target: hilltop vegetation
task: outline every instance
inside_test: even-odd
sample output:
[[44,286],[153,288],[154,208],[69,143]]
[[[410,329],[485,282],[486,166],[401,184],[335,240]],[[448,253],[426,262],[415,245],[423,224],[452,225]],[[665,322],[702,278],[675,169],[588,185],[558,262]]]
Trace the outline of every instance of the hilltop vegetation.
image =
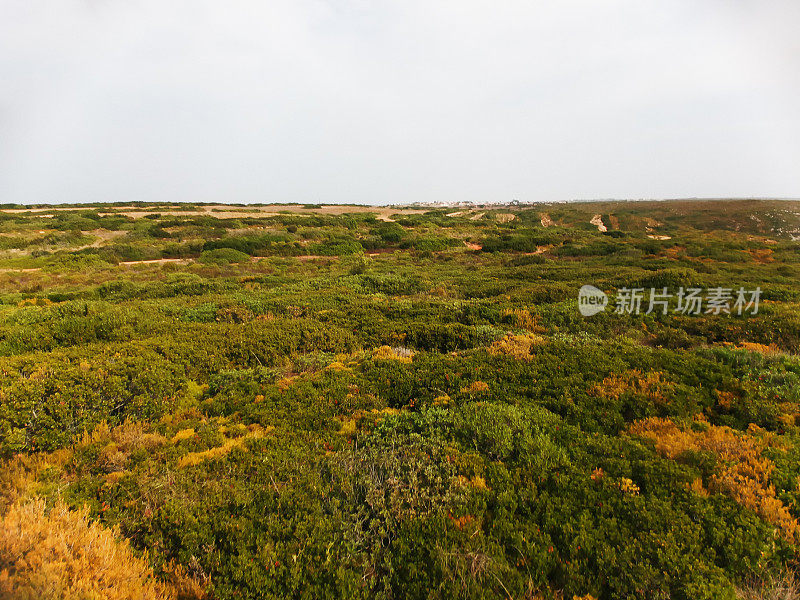
[[[190,598],[621,598],[730,599],[765,592],[796,572],[800,539],[800,203],[755,201],[673,202],[456,208],[402,208],[108,204],[61,207],[0,207],[0,596],[84,598],[115,588],[127,597]],[[666,289],[761,288],[757,314],[676,313],[615,314],[612,300],[617,289]],[[587,318],[579,313],[576,299],[584,283],[606,291],[612,299],[608,310]],[[85,540],[95,554],[84,553],[72,540]]]

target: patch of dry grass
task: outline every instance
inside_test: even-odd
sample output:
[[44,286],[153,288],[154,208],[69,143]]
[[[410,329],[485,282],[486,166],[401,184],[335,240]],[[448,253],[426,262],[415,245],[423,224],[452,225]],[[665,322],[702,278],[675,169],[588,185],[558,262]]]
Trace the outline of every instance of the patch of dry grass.
[[246,449],[245,442],[249,439],[256,439],[262,437],[273,429],[271,426],[264,429],[257,425],[250,425],[251,429],[247,434],[237,438],[226,440],[222,445],[204,451],[196,452],[190,452],[179,459],[178,464],[179,468],[196,465],[209,460],[214,460],[222,457],[230,453],[233,449],[238,448]]
[[399,362],[408,364],[412,362],[414,352],[408,349],[399,347],[395,348],[387,346],[381,346],[373,351],[373,358],[384,360],[395,360]]
[[25,503],[13,505],[3,518],[0,528],[0,596],[9,600],[172,600],[177,597],[174,591],[156,579],[148,563],[134,554],[126,540],[120,538],[112,531],[88,519],[86,511],[72,511],[60,501],[48,511],[43,500],[37,499]]
[[532,349],[537,346],[543,345],[547,343],[547,339],[542,336],[532,333],[524,334],[510,334],[499,340],[492,343],[488,350],[489,353],[495,355],[505,355],[510,356],[519,360],[533,360]]
[[[654,440],[657,452],[674,460],[688,451],[705,451],[714,454],[720,462],[720,469],[708,481],[709,491],[722,493],[732,498],[740,504],[756,512],[761,518],[777,527],[788,541],[795,543],[800,537],[800,525],[778,496],[769,476],[775,467],[774,463],[762,454],[764,449],[775,444],[772,435],[752,424],[747,433],[738,432],[728,427],[709,425],[701,431],[680,428],[669,419],[649,418],[634,423],[630,428],[631,433]],[[704,489],[701,482],[694,481],[692,488],[702,495]]]
[[777,575],[769,575],[763,578],[751,581],[736,589],[736,596],[738,600],[800,600],[800,582],[795,574],[790,571],[785,571]]

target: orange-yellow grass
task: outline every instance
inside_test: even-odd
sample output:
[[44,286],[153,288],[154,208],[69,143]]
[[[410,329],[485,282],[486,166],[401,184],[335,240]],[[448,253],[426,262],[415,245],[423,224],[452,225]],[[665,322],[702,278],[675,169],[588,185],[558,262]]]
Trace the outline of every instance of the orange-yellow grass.
[[612,375],[604,379],[602,383],[594,386],[592,392],[598,396],[608,398],[619,399],[622,394],[630,393],[647,398],[657,404],[665,404],[674,386],[670,383],[664,380],[662,373],[656,371],[644,372],[637,370],[630,370],[623,373]]
[[[708,484],[711,491],[726,494],[742,505],[754,511],[766,521],[776,526],[789,541],[800,540],[800,528],[788,509],[776,495],[775,487],[768,481],[774,466],[773,462],[762,455],[762,451],[773,442],[769,433],[752,424],[747,433],[738,432],[728,427],[708,425],[701,431],[682,429],[669,419],[649,418],[634,423],[629,430],[633,434],[652,439],[658,452],[664,456],[674,459],[688,451],[704,451],[713,453],[720,462],[720,471],[712,476]],[[703,494],[702,482],[694,482],[691,489]]]
[[492,343],[488,350],[489,353],[495,355],[506,355],[521,360],[531,360],[534,358],[531,352],[534,347],[547,343],[547,339],[542,336],[532,333],[524,334],[510,334]]
[[383,360],[394,360],[403,363],[411,363],[412,361],[413,353],[408,351],[401,353],[394,349],[386,345],[374,349],[372,357]]
[[192,427],[187,429],[179,430],[170,440],[171,443],[175,444],[187,439],[191,438],[195,435],[195,431]]
[[216,459],[226,455],[234,449],[238,447],[245,448],[244,444],[247,439],[253,439],[261,437],[273,429],[271,426],[263,430],[259,425],[254,424],[250,426],[250,432],[243,436],[238,438],[226,440],[223,445],[199,452],[192,452],[181,457],[178,463],[179,468],[196,465],[208,460]]
[[461,393],[470,394],[475,394],[484,393],[488,391],[489,387],[487,383],[479,380],[474,382],[473,382],[468,386],[460,388]]
[[147,562],[134,554],[126,540],[120,538],[112,531],[88,519],[85,511],[72,511],[60,501],[48,511],[43,500],[36,499],[24,503],[12,505],[3,518],[0,528],[0,597],[10,600],[139,600],[170,600],[176,598],[175,592],[157,580]]
[[513,324],[518,327],[532,333],[544,333],[545,329],[541,326],[538,315],[532,314],[527,309],[508,309],[502,312],[504,317],[511,317]]
[[[71,511],[59,500],[52,510],[47,510],[45,501],[37,497],[37,477],[45,468],[61,468],[71,459],[72,449],[62,449],[54,452],[29,455],[20,454],[0,464],[0,598],[11,600],[91,600],[140,599],[204,598],[205,578],[188,574],[184,566],[170,562],[165,567],[166,583],[159,582],[145,561],[134,555],[127,541],[115,532],[89,520],[85,511]],[[96,443],[104,444],[99,461],[105,463],[107,457],[144,447],[152,449],[166,442],[159,434],[147,433],[141,424],[127,421],[113,429],[103,422],[91,433],[85,433],[78,447]],[[106,477],[122,474],[114,471]]]
[[743,341],[739,343],[736,349],[741,349],[768,355],[782,354],[782,351],[777,346],[776,344],[765,345],[759,343]]

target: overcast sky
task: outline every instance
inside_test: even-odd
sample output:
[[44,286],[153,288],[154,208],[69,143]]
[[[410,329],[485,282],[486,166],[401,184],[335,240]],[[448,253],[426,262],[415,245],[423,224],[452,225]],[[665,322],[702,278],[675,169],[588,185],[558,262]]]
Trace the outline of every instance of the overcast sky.
[[576,199],[753,196],[800,197],[800,0],[595,0],[507,1],[445,0],[0,0],[0,202],[174,201],[394,203],[420,201],[540,201]]

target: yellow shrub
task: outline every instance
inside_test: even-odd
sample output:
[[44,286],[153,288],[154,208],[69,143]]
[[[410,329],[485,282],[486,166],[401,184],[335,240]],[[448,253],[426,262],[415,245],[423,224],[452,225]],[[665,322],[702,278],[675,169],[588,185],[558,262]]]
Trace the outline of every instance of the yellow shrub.
[[516,334],[510,334],[499,340],[492,343],[488,350],[489,353],[495,355],[506,355],[521,360],[532,360],[534,356],[530,353],[535,346],[546,344],[547,339],[539,335],[531,333],[518,335]]
[[736,348],[769,355],[780,354],[781,350],[774,344],[767,345],[751,342],[740,342]]
[[475,489],[485,490],[489,489],[484,477],[479,476],[475,476],[471,478],[471,479],[462,475],[458,475],[455,480],[458,485],[462,487],[471,487]]
[[485,490],[489,489],[487,485],[484,477],[479,476],[475,476],[470,480],[470,484],[477,489]]
[[346,437],[355,437],[358,431],[357,418],[341,418],[341,427],[337,433]]
[[127,454],[121,450],[115,442],[109,442],[101,451],[96,463],[105,473],[111,473],[123,470],[127,460]]
[[717,390],[716,392],[718,400],[718,404],[722,407],[726,409],[731,409],[734,404],[736,400],[736,395],[731,392]]
[[618,484],[618,486],[622,492],[628,495],[638,495],[640,490],[639,486],[636,485],[631,479],[627,478],[621,478]]
[[177,432],[171,439],[171,443],[175,444],[192,437],[195,435],[195,431],[192,427],[187,429],[184,429]]
[[3,519],[0,528],[0,563],[6,567],[0,572],[0,596],[12,600],[139,600],[170,600],[176,597],[175,592],[157,580],[147,562],[134,555],[127,541],[119,539],[114,532],[88,519],[85,510],[80,512],[72,511],[64,504],[59,502],[48,512],[43,500],[38,499],[21,505],[13,505]]
[[[766,521],[778,527],[789,541],[800,540],[800,525],[777,496],[774,486],[768,481],[774,466],[773,462],[761,454],[767,446],[776,445],[770,434],[753,425],[744,434],[727,427],[710,425],[703,431],[683,430],[668,419],[650,418],[634,423],[630,428],[631,433],[654,440],[657,452],[674,460],[687,451],[706,451],[714,454],[721,463],[721,468],[709,481],[709,491],[724,493],[742,505],[754,511]],[[696,481],[691,487],[699,492],[702,487],[701,481],[698,490]]]
[[53,304],[53,302],[46,298],[29,298],[21,300],[17,303],[17,307],[32,306],[48,306]]
[[622,394],[629,393],[644,397],[653,402],[659,404],[666,403],[674,385],[663,379],[662,373],[654,371],[645,373],[638,370],[631,370],[620,374],[615,374],[604,379],[602,383],[593,387],[592,391],[595,395],[606,398],[619,399]]
[[371,411],[375,416],[376,421],[380,421],[387,416],[391,416],[399,414],[401,412],[400,409],[393,408],[387,407],[383,409],[374,409]]
[[701,478],[696,478],[688,487],[691,491],[700,496],[706,497],[709,495],[707,491],[704,486]]
[[338,361],[334,361],[327,365],[326,369],[338,371],[344,371],[349,370],[342,362]]
[[487,383],[479,380],[474,382],[468,386],[461,388],[461,393],[469,394],[484,393],[488,391],[489,387]]
[[385,345],[378,348],[373,351],[373,358],[385,360],[395,360],[402,363],[411,364],[414,352],[404,348],[392,348]]
[[85,431],[78,446],[85,447],[97,443],[106,443],[113,442],[121,452],[128,453],[141,448],[152,449],[166,443],[166,438],[156,433],[146,432],[147,424],[126,419],[122,424],[112,429],[105,421],[98,424],[91,433]]
[[226,440],[223,445],[199,452],[190,452],[179,459],[178,464],[179,468],[196,465],[208,460],[216,459],[226,455],[231,452],[234,448],[245,448],[244,444],[247,439],[256,439],[275,429],[271,426],[261,430],[260,426],[252,425],[249,433],[241,437],[233,439]]
[[297,375],[290,375],[282,378],[277,382],[277,386],[279,390],[284,391],[293,385],[299,378]]
[[81,441],[78,443],[78,447],[85,447],[95,444],[103,444],[95,465],[107,474],[123,470],[132,451],[142,449],[151,450],[166,443],[167,439],[159,434],[145,431],[148,424],[127,420],[120,425],[111,429],[105,421],[97,425],[91,433],[84,431]]
[[527,309],[510,309],[503,312],[503,316],[510,316],[514,325],[520,328],[533,333],[542,333],[546,330],[539,324],[539,317],[536,315],[532,315]]
[[106,482],[110,484],[117,483],[127,475],[130,472],[121,470],[120,471],[116,471],[108,473],[105,477]]

